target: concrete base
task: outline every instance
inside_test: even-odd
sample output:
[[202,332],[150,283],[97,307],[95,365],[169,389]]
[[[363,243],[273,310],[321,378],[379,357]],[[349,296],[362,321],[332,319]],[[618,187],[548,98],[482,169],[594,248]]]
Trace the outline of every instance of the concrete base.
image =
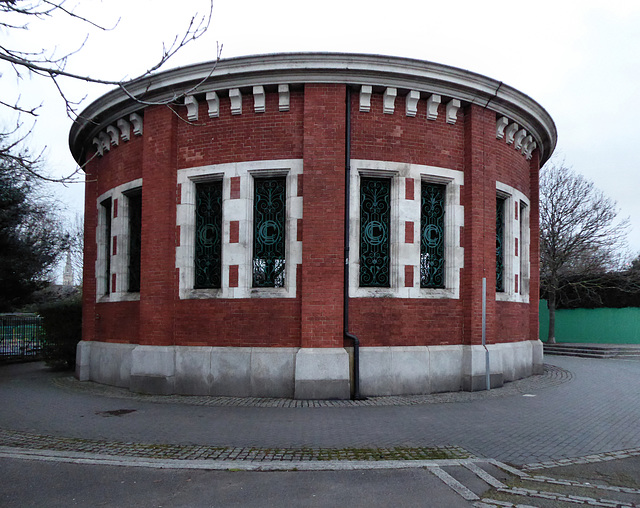
[[[267,397],[307,399],[346,399],[350,397],[351,378],[348,352],[343,348],[258,348],[163,346],[150,346],[83,341],[78,344],[76,375],[80,381],[89,380],[145,393]],[[360,391],[363,396],[405,395],[465,390],[472,391],[486,389],[487,351],[483,346],[360,347]],[[542,345],[539,340],[488,345],[491,388],[499,387],[504,383],[542,372]]]
[[348,399],[350,395],[349,364],[349,356],[344,348],[307,348],[299,350],[296,356],[295,383],[295,399]]

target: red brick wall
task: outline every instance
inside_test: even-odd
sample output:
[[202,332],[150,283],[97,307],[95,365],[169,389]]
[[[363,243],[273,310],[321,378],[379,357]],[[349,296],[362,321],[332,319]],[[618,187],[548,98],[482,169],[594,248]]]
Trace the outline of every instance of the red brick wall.
[[138,344],[139,332],[139,322],[140,302],[134,301],[132,302],[112,302],[95,304],[95,329],[98,340],[106,342],[129,343]]
[[480,344],[482,340],[482,279],[486,277],[487,311],[487,332],[488,342],[494,335],[495,293],[495,220],[496,206],[495,165],[489,149],[492,145],[489,144],[491,133],[495,133],[495,114],[478,106],[470,105],[464,110],[465,152],[464,185],[461,198],[464,209],[464,225],[462,239],[464,250],[464,265],[461,278],[461,297],[464,308],[464,344]]
[[341,347],[343,343],[343,308],[345,169],[345,139],[346,87],[342,85],[323,85],[307,84],[305,88],[304,159],[303,236],[301,343],[302,347]]
[[405,112],[405,97],[396,97],[394,114],[383,114],[383,94],[377,93],[372,95],[370,112],[359,112],[359,94],[355,91],[352,95],[352,158],[356,159],[379,160],[438,166],[458,170],[463,170],[464,138],[462,116],[459,111],[456,125],[447,124],[445,120],[445,104],[440,104],[438,118],[434,120],[426,120],[426,100],[419,101],[416,117],[408,117]]
[[539,153],[536,149],[530,162],[530,213],[529,217],[530,225],[530,272],[529,293],[530,297],[529,316],[529,340],[537,340],[539,337],[539,308],[538,304],[540,285],[540,273],[539,275],[540,263],[539,230]]
[[[113,147],[101,157],[92,152],[88,157],[89,161],[85,168],[85,205],[84,226],[85,236],[83,274],[83,340],[128,341],[137,339],[138,329],[137,302],[123,302],[117,306],[130,309],[123,315],[121,311],[115,312],[103,308],[99,313],[96,309],[96,290],[95,267],[97,252],[95,237],[98,221],[97,200],[100,195],[118,186],[142,177],[143,137],[133,135],[129,141],[120,140],[119,145]],[[132,330],[131,335],[123,336],[118,333],[122,318]]]
[[231,115],[229,97],[220,97],[220,113],[218,118],[208,118],[208,104],[203,100],[199,105],[199,120],[193,124],[181,121],[177,127],[178,158],[177,165],[178,169],[214,164],[258,160],[302,158],[303,134],[304,97],[303,91],[291,91],[290,96],[290,110],[285,112],[278,111],[278,93],[266,93],[266,109],[265,113],[254,113],[253,94],[244,94],[242,100],[243,106],[241,115]]
[[498,140],[495,136],[495,125],[489,136],[487,142],[490,143],[495,161],[497,180],[503,183],[515,188],[527,196],[530,194],[530,161],[527,161],[525,156],[523,156],[520,150],[515,150],[513,144],[508,145],[504,139]]
[[131,181],[142,177],[143,136],[134,136],[132,132],[130,141],[126,142],[121,140],[118,146],[113,147],[101,157],[97,155],[88,165],[92,171],[97,172],[98,177],[96,198],[105,192],[113,188]]
[[370,298],[352,298],[349,303],[350,331],[358,337],[362,346],[403,346],[460,344],[463,339],[463,308],[460,300]]
[[146,109],[144,121],[144,154],[142,166],[143,181],[142,200],[141,267],[140,315],[140,338],[139,343],[151,345],[168,345],[173,344],[174,303],[177,295],[175,262],[176,188],[176,131],[179,120],[169,108],[160,106]]
[[520,191],[530,199],[529,219],[530,225],[530,273],[529,292],[531,305],[512,302],[498,302],[494,320],[496,325],[495,334],[488,337],[491,341],[500,342],[520,340],[536,340],[538,336],[538,313],[539,275],[538,246],[539,242],[538,217],[538,167],[537,150],[531,161],[527,161],[520,150],[516,150],[513,144],[507,144],[504,139],[500,140],[495,139],[495,130],[489,135],[496,169],[496,179]]
[[[509,342],[525,340],[530,340],[530,333],[529,329],[530,325],[529,304],[513,302],[502,302],[496,302],[496,322],[498,326],[495,327],[495,335],[489,336],[487,340],[491,342]],[[536,307],[537,305],[537,299],[532,299]]]
[[300,298],[295,299],[243,299],[183,300],[176,303],[175,344],[195,346],[295,347],[299,347],[301,334],[300,319]]
[[[266,113],[253,113],[253,96],[243,96],[243,115],[230,115],[229,98],[221,97],[220,118],[209,119],[205,100],[200,105],[200,119],[195,126],[181,121],[165,107],[149,107],[145,112],[144,137],[136,137],[87,165],[84,340],[125,341],[159,345],[174,344],[219,346],[342,347],[343,311],[345,144],[345,85],[307,84],[304,90],[292,91],[290,112],[279,112],[277,92],[266,94]],[[530,162],[511,146],[495,138],[496,113],[471,104],[459,111],[456,125],[445,123],[445,106],[441,104],[437,121],[426,121],[426,100],[419,101],[417,117],[406,117],[403,97],[397,97],[394,115],[382,114],[382,94],[373,94],[370,113],[360,113],[358,94],[352,93],[352,157],[439,166],[465,171],[461,194],[465,223],[461,239],[464,252],[460,300],[371,298],[350,299],[350,329],[359,336],[363,346],[391,346],[481,343],[481,278],[487,278],[487,335],[489,343],[537,338],[538,250],[537,151]],[[304,157],[303,221],[298,224],[298,236],[304,238],[303,261],[298,270],[296,299],[229,299],[179,300],[175,264],[176,228],[176,170],[180,168],[231,162]],[[95,259],[96,197],[106,190],[143,176],[143,211],[141,301],[95,304]],[[531,254],[531,305],[495,301],[495,211],[496,179],[530,196]]]
[[95,266],[97,254],[97,246],[95,237],[97,224],[97,208],[96,204],[97,194],[97,176],[95,171],[90,164],[85,170],[85,181],[84,232],[83,283],[82,337],[84,341],[95,340],[95,311],[96,289]]

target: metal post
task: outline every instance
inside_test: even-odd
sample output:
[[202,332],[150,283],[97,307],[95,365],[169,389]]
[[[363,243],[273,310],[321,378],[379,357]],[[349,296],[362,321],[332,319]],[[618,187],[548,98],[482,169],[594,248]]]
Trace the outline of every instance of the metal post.
[[482,278],[482,344],[485,349],[486,376],[486,389],[489,390],[491,389],[490,382],[490,354],[488,349],[486,345],[486,278]]

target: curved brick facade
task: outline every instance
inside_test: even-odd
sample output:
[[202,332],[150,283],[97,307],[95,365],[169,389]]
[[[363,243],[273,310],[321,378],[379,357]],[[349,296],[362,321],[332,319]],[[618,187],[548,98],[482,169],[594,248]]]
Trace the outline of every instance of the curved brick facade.
[[[486,350],[482,344],[482,280],[486,281],[486,339],[493,385],[529,375],[541,369],[541,347],[538,338],[538,169],[555,148],[555,126],[546,112],[527,96],[497,81],[462,70],[421,61],[364,55],[294,54],[239,58],[208,64],[173,70],[130,84],[131,93],[145,92],[152,102],[163,102],[182,89],[186,95],[172,106],[135,103],[117,90],[92,103],[73,126],[69,140],[73,154],[86,171],[84,307],[83,338],[78,350],[78,377],[149,392],[330,398],[348,398],[354,375],[350,360],[351,342],[344,339],[346,152],[350,150],[350,196],[349,331],[360,338],[360,383],[362,395],[402,394],[483,388],[486,377]],[[282,208],[277,228],[284,236],[275,260],[255,253],[260,236],[259,188],[265,182],[280,186]],[[384,182],[386,223],[370,222],[382,236],[366,237],[365,187],[372,182]],[[427,187],[439,191],[439,231],[431,240],[443,246],[439,254],[424,254],[420,239],[429,235],[424,217]],[[211,269],[220,282],[197,283],[206,272],[194,253],[208,244],[202,235],[212,229],[221,240]],[[383,238],[385,275],[372,286],[360,277],[373,261],[361,253]],[[195,218],[197,196],[218,196],[221,205],[205,219]],[[422,282],[439,260],[443,263],[439,284]],[[258,288],[269,266],[277,266],[277,278]],[[218,190],[201,190],[213,181]],[[503,246],[498,260],[497,240]]]

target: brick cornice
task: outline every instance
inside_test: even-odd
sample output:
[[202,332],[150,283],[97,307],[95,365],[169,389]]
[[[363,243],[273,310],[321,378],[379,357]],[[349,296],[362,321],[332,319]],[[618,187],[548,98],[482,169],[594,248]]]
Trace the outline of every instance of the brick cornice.
[[168,101],[182,93],[193,95],[232,89],[248,89],[256,86],[276,87],[281,84],[300,85],[307,83],[343,83],[353,85],[372,85],[381,91],[389,87],[397,88],[399,95],[407,95],[411,90],[439,95],[488,108],[516,122],[530,133],[541,151],[540,158],[543,164],[555,148],[557,136],[555,124],[545,109],[527,95],[499,81],[470,71],[432,62],[406,58],[376,55],[335,53],[285,53],[238,57],[214,62],[207,62],[169,70],[131,81],[125,85],[128,94],[121,89],[116,89],[104,95],[89,105],[73,124],[69,139],[71,150],[76,160],[82,160],[84,147],[96,134],[121,118],[144,108],[145,104],[131,99],[130,95],[143,98],[145,102],[159,102]]

